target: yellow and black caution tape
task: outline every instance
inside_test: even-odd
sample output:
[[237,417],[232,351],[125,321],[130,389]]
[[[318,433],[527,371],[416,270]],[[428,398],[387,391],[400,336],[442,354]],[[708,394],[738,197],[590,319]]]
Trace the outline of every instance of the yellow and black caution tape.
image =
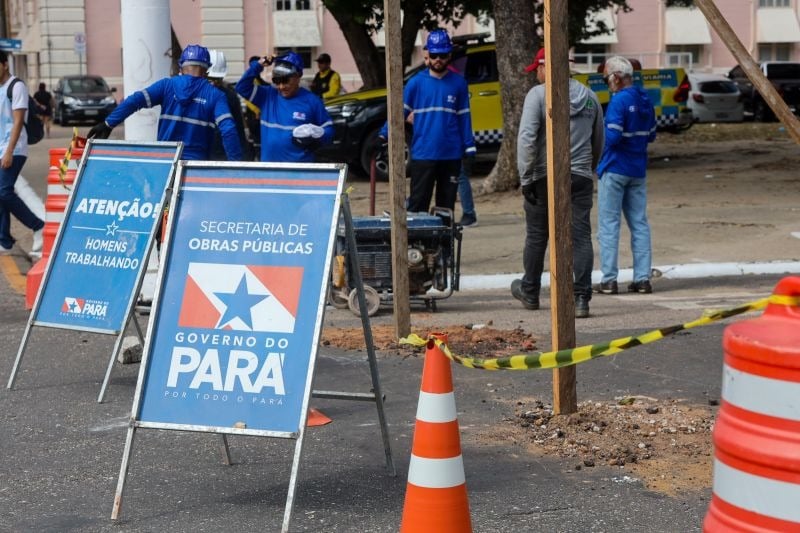
[[70,144],[67,149],[64,158],[61,162],[59,166],[59,178],[63,187],[68,190],[70,189],[65,182],[65,177],[68,170],[69,162],[71,158],[72,152],[77,142],[78,136],[78,131],[77,127],[73,127],[73,135]]
[[[762,310],[769,304],[789,306],[800,306],[800,296],[772,295],[768,297],[733,308],[706,312],[701,318],[690,322],[650,331],[640,335],[616,339],[608,342],[549,352],[535,352],[527,355],[523,354],[491,359],[465,357],[452,354],[446,344],[436,337],[430,337],[450,360],[469,368],[489,370],[518,370],[558,368],[573,365],[597,358],[612,355],[637,346],[654,342],[677,332],[708,324],[740,314]],[[428,341],[415,334],[399,340],[399,344],[408,344],[414,346],[425,346]]]

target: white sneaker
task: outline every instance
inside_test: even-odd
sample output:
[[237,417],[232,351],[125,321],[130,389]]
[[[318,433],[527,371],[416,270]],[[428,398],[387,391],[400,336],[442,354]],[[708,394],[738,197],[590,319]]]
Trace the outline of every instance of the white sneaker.
[[37,253],[41,256],[43,245],[43,229],[39,229],[41,230],[34,231],[33,236],[32,245],[31,249],[30,254],[37,254]]

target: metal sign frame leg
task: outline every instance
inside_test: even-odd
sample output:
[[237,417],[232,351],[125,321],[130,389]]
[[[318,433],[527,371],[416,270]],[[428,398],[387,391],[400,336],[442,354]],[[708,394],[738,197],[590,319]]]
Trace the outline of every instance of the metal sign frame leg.
[[144,346],[144,333],[140,326],[138,322],[137,316],[134,307],[134,313],[131,315],[130,322],[132,322],[135,328],[140,343]]
[[223,461],[225,465],[229,466],[232,465],[232,462],[230,454],[230,449],[226,434],[223,433],[221,436],[222,442]]
[[294,453],[293,458],[283,521],[281,529],[281,533],[288,533],[292,516],[298,475],[304,440],[307,424],[307,411],[302,417]]
[[121,466],[116,490],[111,518],[113,520],[117,520],[121,512],[124,488],[127,474],[129,467],[134,437],[135,427],[135,423],[132,419],[126,438]]
[[[123,327],[117,338],[112,351],[104,378],[101,387],[97,400],[98,403],[102,403],[103,401],[113,367],[115,361],[121,347],[125,332],[125,327]],[[133,315],[132,310],[124,324],[130,321]]]
[[30,333],[32,329],[33,313],[30,313],[21,342],[17,353],[7,385],[7,389],[11,389],[13,387],[20,364],[29,339]]
[[383,398],[370,323],[359,263],[351,210],[348,195],[344,193],[341,203],[342,211],[344,216],[347,245],[352,261],[352,274],[356,286],[361,318],[371,375],[374,397],[376,404],[386,459],[386,464],[392,476],[397,476],[393,461],[387,423],[384,409]]
[[[136,299],[140,293],[146,273],[146,266],[140,273],[136,282],[131,305],[126,318],[123,322],[121,330],[114,345],[101,388],[97,400],[98,403],[102,403],[110,378],[114,363],[119,354],[128,324],[133,321],[139,339],[144,349],[144,336],[140,326],[136,317]],[[154,237],[157,226],[155,224],[150,239],[150,247],[144,257],[144,264],[147,265],[153,252],[156,247]]]

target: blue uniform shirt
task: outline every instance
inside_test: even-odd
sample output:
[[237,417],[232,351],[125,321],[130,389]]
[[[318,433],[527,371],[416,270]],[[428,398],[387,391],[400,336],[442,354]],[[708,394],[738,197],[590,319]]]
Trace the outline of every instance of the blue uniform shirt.
[[182,141],[184,145],[181,157],[186,160],[208,160],[215,131],[219,127],[228,160],[239,161],[243,158],[240,140],[225,96],[204,78],[187,75],[180,75],[175,77],[161,79],[144,89],[136,92],[124,99],[105,121],[112,129],[133,113],[143,108],[151,108],[161,104],[161,113],[158,124],[157,141]]
[[[411,158],[417,160],[454,160],[461,159],[463,155],[475,152],[471,120],[469,96],[467,84],[463,77],[448,70],[442,79],[430,75],[429,69],[424,69],[409,80],[404,90],[404,116],[414,113],[413,134],[410,149]],[[380,135],[387,138],[388,125],[384,125]]]
[[325,132],[319,144],[327,144],[333,139],[333,122],[319,97],[302,87],[290,98],[283,97],[277,89],[270,85],[255,85],[254,80],[263,71],[263,66],[254,61],[236,85],[236,91],[260,109],[261,139],[261,161],[278,162],[315,162],[314,151],[295,145],[292,140],[292,132],[298,125],[311,124],[322,127]]
[[656,138],[656,125],[654,109],[652,103],[644,90],[637,86],[630,86],[612,95],[605,116],[605,146],[596,172],[601,178],[606,171],[634,178],[642,178],[646,177],[647,155],[647,145]]

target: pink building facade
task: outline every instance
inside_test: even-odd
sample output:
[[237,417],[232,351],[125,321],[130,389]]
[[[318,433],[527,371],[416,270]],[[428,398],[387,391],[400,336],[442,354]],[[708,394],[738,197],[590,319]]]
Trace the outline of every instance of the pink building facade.
[[[604,22],[615,30],[609,35],[600,36],[574,48],[578,64],[610,54],[618,54],[639,59],[644,67],[682,66],[692,71],[726,73],[737,63],[724,43],[708,24],[700,11],[695,8],[667,8],[665,0],[627,0],[632,12],[616,14],[609,10],[600,14]],[[715,3],[744,46],[757,61],[775,60],[800,61],[800,30],[798,0],[726,0]],[[588,61],[589,68],[600,61]]]
[[[323,51],[333,56],[333,68],[339,72],[346,91],[358,89],[362,83],[352,56],[336,22],[319,0],[169,0],[172,28],[181,46],[197,43],[224,51],[228,62],[228,81],[236,81],[243,71],[248,57],[292,49],[301,53],[309,64],[304,76],[310,80],[315,70],[314,58]],[[61,76],[82,73],[100,74],[122,94],[122,69],[120,0],[0,0],[6,2],[7,36],[22,40],[22,50],[15,54],[15,70],[33,86],[42,80],[52,87]],[[619,14],[607,9],[597,15],[614,31],[576,46],[574,52],[577,70],[593,70],[604,57],[617,54],[638,58],[646,68],[680,65],[695,71],[726,72],[736,64],[734,58],[696,8],[667,8],[665,0],[628,0],[633,12]],[[716,4],[744,45],[757,60],[800,60],[799,0],[726,0]],[[460,25],[456,33],[493,32],[493,24],[484,25],[471,18]],[[379,46],[383,44],[383,35],[373,37]],[[424,36],[421,31],[418,41],[420,54]],[[81,39],[85,44],[85,52],[79,52]]]

